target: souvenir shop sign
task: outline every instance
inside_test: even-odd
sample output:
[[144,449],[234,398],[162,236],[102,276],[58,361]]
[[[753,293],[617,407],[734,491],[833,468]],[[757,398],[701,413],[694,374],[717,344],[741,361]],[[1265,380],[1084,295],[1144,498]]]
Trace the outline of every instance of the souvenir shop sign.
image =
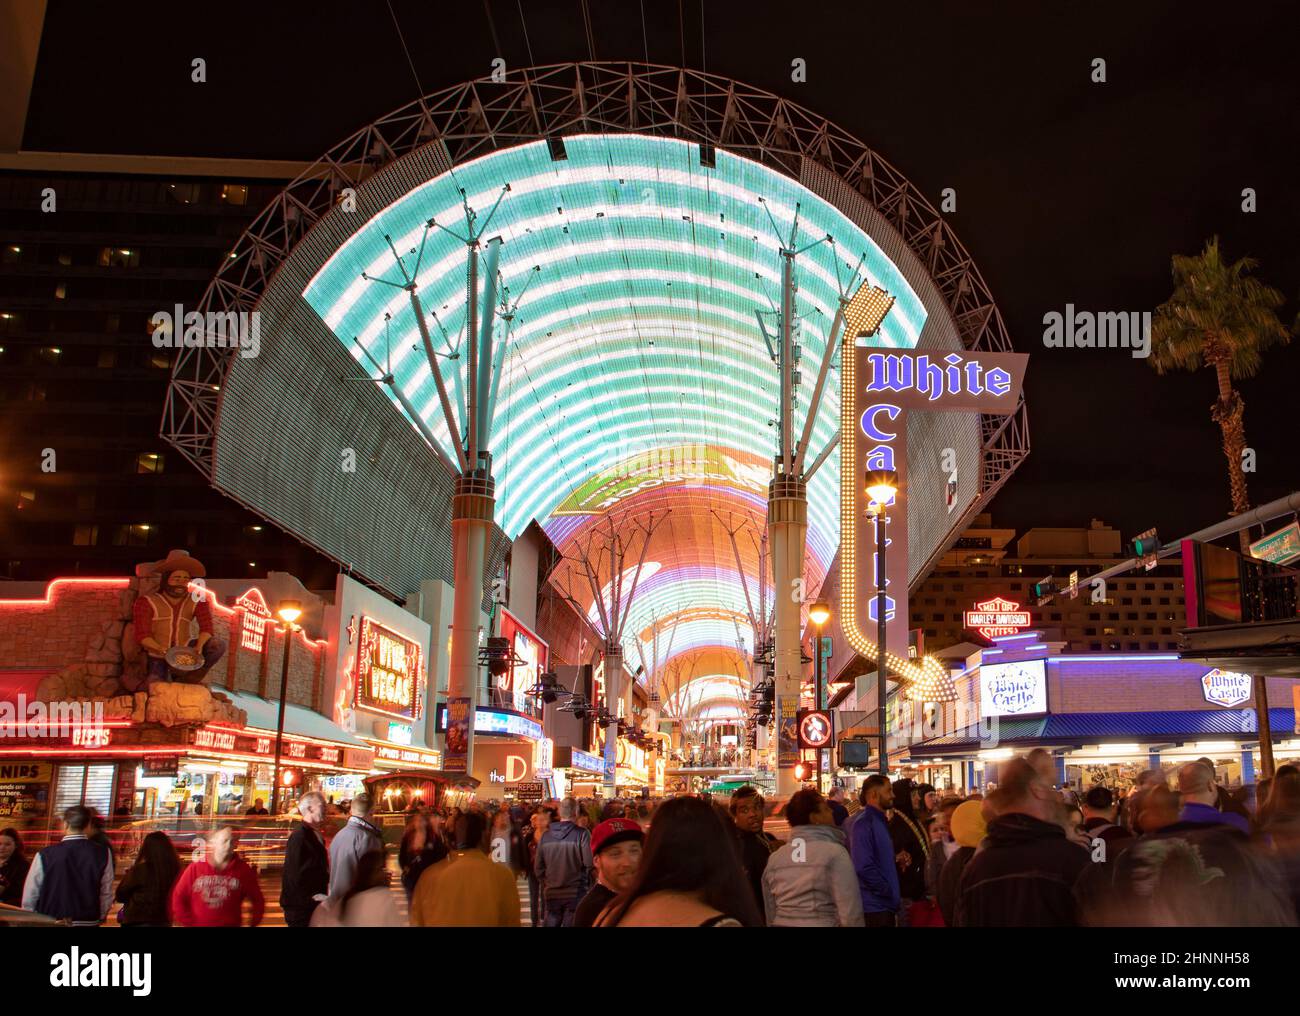
[[[248,733],[221,728],[205,727],[192,731],[190,743],[195,747],[219,754],[268,757],[274,758],[276,738],[274,734]],[[322,744],[284,736],[282,743],[282,759],[286,761],[300,761],[349,768],[363,768],[373,761],[373,752],[369,750]]]

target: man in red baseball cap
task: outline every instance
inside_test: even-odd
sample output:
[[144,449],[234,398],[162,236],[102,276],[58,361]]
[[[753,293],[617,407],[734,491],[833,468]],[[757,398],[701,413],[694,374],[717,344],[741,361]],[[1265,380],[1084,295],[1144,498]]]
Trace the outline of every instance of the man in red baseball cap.
[[592,832],[591,846],[597,882],[584,896],[576,909],[574,920],[574,927],[591,927],[603,909],[618,895],[628,890],[634,882],[641,860],[644,832],[637,822],[628,818],[616,817],[600,822]]

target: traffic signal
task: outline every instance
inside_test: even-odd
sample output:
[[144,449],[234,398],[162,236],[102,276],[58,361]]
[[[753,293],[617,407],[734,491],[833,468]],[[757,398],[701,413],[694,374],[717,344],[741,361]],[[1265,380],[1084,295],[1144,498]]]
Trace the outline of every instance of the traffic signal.
[[1129,548],[1132,556],[1145,566],[1148,571],[1155,567],[1161,545],[1156,528],[1152,528],[1134,537]]
[[281,770],[280,777],[280,784],[284,787],[294,787],[300,785],[302,778],[302,774],[300,770],[292,768],[286,768]]
[[1049,576],[1034,583],[1031,588],[1033,605],[1041,606],[1049,602],[1056,593],[1056,582],[1054,576]]
[[794,775],[795,779],[801,782],[806,782],[812,780],[814,776],[814,767],[811,763],[800,761],[794,767]]

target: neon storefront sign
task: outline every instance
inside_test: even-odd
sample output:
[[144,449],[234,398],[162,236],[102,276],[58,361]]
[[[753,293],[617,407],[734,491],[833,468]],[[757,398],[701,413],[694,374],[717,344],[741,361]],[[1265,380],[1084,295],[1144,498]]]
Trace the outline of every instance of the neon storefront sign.
[[1200,680],[1203,696],[1206,702],[1224,707],[1233,707],[1248,701],[1252,695],[1252,675],[1226,671],[1216,668],[1203,675]]
[[361,626],[361,641],[357,656],[356,706],[407,719],[418,718],[417,697],[422,676],[421,645],[376,622],[373,618],[364,617]]
[[1021,609],[1021,604],[998,597],[989,600],[976,603],[974,609],[965,613],[965,625],[967,629],[975,630],[988,639],[1018,634],[1023,629],[1031,624],[1031,613]]
[[[904,652],[908,643],[906,589],[910,578],[906,514],[909,494],[907,435],[908,413],[914,411],[955,411],[1008,416],[1018,409],[1027,354],[884,349],[855,345],[867,312],[862,287],[846,307],[842,364],[841,437],[843,452],[841,471],[842,558],[841,625],[850,644],[860,655],[875,658],[878,621],[878,556],[875,509],[884,509],[885,573],[883,577],[886,643],[897,651],[885,653],[887,668],[902,676],[930,701],[949,697],[951,681],[943,667],[932,659],[909,661]],[[865,491],[868,473],[892,469],[898,476],[895,497],[878,507]],[[971,480],[970,497],[976,496],[976,484]]]

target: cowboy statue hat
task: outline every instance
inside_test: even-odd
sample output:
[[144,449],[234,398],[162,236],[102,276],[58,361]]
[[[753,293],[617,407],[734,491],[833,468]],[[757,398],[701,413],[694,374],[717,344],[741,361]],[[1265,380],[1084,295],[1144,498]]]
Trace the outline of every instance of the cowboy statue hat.
[[175,571],[182,570],[189,574],[191,578],[206,577],[206,570],[202,563],[188,554],[186,550],[174,549],[168,552],[167,558],[155,563],[153,570],[155,574],[165,577]]

